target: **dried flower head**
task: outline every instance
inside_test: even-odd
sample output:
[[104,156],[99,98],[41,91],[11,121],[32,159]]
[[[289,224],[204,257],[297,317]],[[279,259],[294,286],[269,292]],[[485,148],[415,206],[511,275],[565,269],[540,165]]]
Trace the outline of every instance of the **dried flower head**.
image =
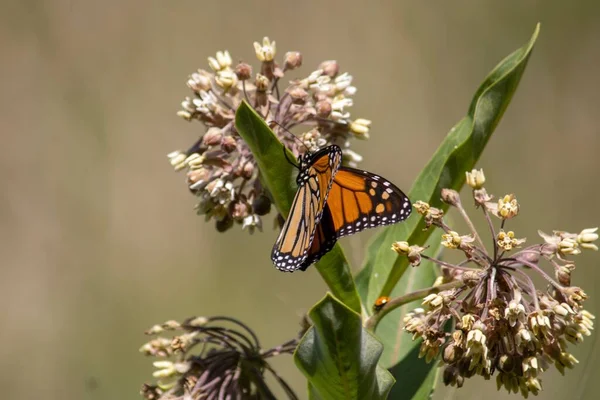
[[[567,350],[567,343],[578,344],[591,334],[594,316],[582,308],[588,295],[582,289],[571,285],[571,274],[575,267],[571,258],[585,250],[597,250],[597,228],[585,229],[578,234],[555,230],[551,235],[540,232],[543,241],[515,252],[526,240],[516,238],[513,231],[505,231],[506,220],[518,216],[519,206],[514,195],[502,196],[498,202],[492,202],[482,186],[485,182],[482,170],[467,173],[467,180],[473,191],[476,207],[482,206],[493,240],[490,248],[486,248],[456,193],[446,192],[449,204],[457,209],[471,231],[468,235],[461,235],[446,224],[441,211],[432,216],[433,207],[418,201],[414,206],[424,218],[427,224],[443,230],[442,243],[446,248],[464,253],[464,260],[456,265],[424,255],[419,255],[440,265],[445,273],[438,284],[454,281],[453,290],[428,295],[423,301],[423,306],[406,316],[404,329],[416,338],[422,338],[421,353],[428,361],[441,352],[444,365],[444,383],[461,387],[467,378],[478,375],[488,378],[496,372],[498,388],[504,387],[509,392],[519,392],[526,397],[530,394],[536,395],[542,390],[540,375],[553,364],[562,374],[568,368],[573,368],[577,361]],[[393,247],[399,254],[408,256],[411,247],[405,242],[396,242]],[[531,274],[539,274],[550,286],[537,288]],[[491,214],[502,219],[500,230],[494,226]],[[444,326],[453,326],[454,331],[447,336],[444,331]],[[546,273],[548,265],[554,274]]]
[[[337,144],[344,149],[344,163],[355,167],[363,158],[349,149],[351,138],[368,139],[372,121],[362,118],[352,119],[349,112],[356,89],[352,84],[353,77],[347,73],[340,73],[338,63],[334,61],[322,62],[318,69],[303,78],[291,80],[287,87],[281,87],[287,72],[298,71],[302,64],[302,55],[298,52],[285,52],[281,68],[278,63],[275,42],[266,37],[260,42],[254,42],[256,57],[261,63],[255,74],[251,65],[242,62],[233,67],[231,55],[226,51],[220,51],[208,58],[209,70],[200,69],[190,75],[186,83],[193,93],[182,102],[182,108],[177,114],[188,121],[200,121],[207,130],[189,149],[174,151],[167,156],[176,171],[185,170],[190,191],[198,197],[197,213],[215,221],[219,231],[227,230],[237,223],[251,232],[262,227],[261,217],[267,213],[254,209],[259,198],[264,210],[270,210],[270,195],[259,181],[256,163],[252,154],[237,132],[234,124],[235,110],[244,99],[260,113],[282,142],[297,158],[308,150],[313,151],[328,144]],[[298,142],[286,130],[294,128],[305,129]]]
[[[142,346],[140,352],[150,356],[164,358],[152,363],[156,369],[152,376],[158,379],[157,384],[143,384],[140,394],[150,400],[192,400],[226,398],[275,398],[265,379],[265,372],[269,371],[280,385],[289,399],[298,399],[289,386],[267,362],[268,358],[284,353],[291,354],[297,345],[297,339],[291,340],[280,346],[267,350],[262,350],[255,334],[249,327],[235,319],[227,317],[195,317],[187,320],[180,324],[175,321],[169,321],[163,324],[154,326],[145,333],[152,335],[177,331],[182,332],[169,338],[161,336],[156,337]],[[168,361],[166,357],[176,358]]]

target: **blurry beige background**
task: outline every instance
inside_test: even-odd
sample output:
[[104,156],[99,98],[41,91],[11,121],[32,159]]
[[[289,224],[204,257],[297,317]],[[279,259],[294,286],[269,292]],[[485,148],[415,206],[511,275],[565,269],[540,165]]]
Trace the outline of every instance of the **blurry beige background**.
[[[511,228],[534,240],[537,229],[577,230],[600,225],[598,172],[600,165],[599,111],[600,9],[597,3],[548,1],[510,2],[344,2],[68,1],[4,1],[0,5],[0,129],[3,137],[0,147],[0,264],[0,385],[5,399],[137,399],[140,385],[151,378],[152,364],[136,350],[147,338],[141,333],[154,323],[196,315],[230,314],[254,326],[265,347],[275,346],[297,333],[299,316],[321,297],[325,289],[313,267],[307,273],[281,274],[270,264],[269,253],[276,234],[268,217],[265,232],[251,236],[237,229],[220,235],[193,212],[194,199],[185,187],[183,174],[174,174],[165,156],[169,151],[187,146],[200,134],[201,124],[189,124],[174,115],[187,94],[186,78],[218,50],[229,49],[234,59],[255,62],[252,43],[266,35],[276,40],[280,58],[286,50],[302,51],[306,75],[324,59],[335,59],[354,76],[358,90],[352,115],[373,119],[372,140],[355,144],[354,149],[366,156],[361,166],[380,173],[407,189],[451,126],[464,115],[475,89],[495,63],[528,40],[538,20],[542,22],[541,35],[518,92],[481,161],[493,192],[515,192],[522,205],[522,215]],[[563,379],[554,371],[544,374],[542,399],[591,398],[599,389],[598,332],[574,351],[582,363]],[[599,254],[583,255],[573,279],[590,294],[588,310],[599,315]],[[505,392],[496,392],[495,383],[472,379],[459,391],[440,388],[435,398],[477,399],[485,389],[487,399],[506,398]],[[288,356],[275,362],[303,398],[305,383]],[[357,266],[362,258],[362,246],[371,234],[366,233],[341,241]]]

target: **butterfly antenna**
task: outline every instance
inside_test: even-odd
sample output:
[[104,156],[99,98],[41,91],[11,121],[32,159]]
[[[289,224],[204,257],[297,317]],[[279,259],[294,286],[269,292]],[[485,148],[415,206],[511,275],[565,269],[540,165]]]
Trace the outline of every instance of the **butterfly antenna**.
[[307,153],[311,153],[310,149],[306,146],[306,144],[302,141],[295,135],[290,131],[282,125],[277,122],[273,120],[273,121],[270,122],[278,126],[284,131],[288,133],[293,139],[306,149]]
[[288,156],[285,145],[282,145],[283,153],[285,157],[288,162],[289,163],[293,166],[299,170],[300,170],[300,166],[293,162]]

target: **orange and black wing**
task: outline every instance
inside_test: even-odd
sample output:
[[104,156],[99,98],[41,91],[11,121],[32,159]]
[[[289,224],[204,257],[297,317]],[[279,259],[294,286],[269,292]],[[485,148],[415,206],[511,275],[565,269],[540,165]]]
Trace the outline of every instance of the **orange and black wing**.
[[293,202],[289,215],[273,248],[272,259],[276,267],[283,271],[292,272],[302,267],[312,251],[313,240],[317,234],[320,239],[322,231],[316,229],[321,221],[330,189],[335,175],[341,164],[341,149],[337,146],[330,146],[319,151],[310,157],[305,166],[302,165],[297,180],[299,187]]
[[341,167],[336,174],[328,197],[327,204],[331,214],[333,229],[337,238],[353,234],[369,228],[393,224],[404,220],[411,214],[411,203],[406,195],[392,183],[382,177],[366,171],[345,167]]
[[311,265],[332,249],[337,241],[336,233],[333,225],[333,221],[330,208],[326,205],[323,212],[322,218],[316,228],[314,237],[307,255],[306,259],[300,264],[298,269],[304,271]]
[[382,177],[365,171],[345,167],[341,167],[335,175],[320,222],[316,228],[315,234],[307,256],[298,269],[305,270],[311,265],[332,249],[339,237],[350,235],[368,228],[392,224],[406,219],[411,211],[411,205],[407,196],[393,184]]

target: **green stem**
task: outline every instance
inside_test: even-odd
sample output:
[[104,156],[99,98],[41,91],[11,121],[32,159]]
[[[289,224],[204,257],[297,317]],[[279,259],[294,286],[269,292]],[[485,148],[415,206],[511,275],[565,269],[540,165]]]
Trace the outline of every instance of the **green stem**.
[[395,309],[413,301],[421,299],[431,294],[439,293],[439,292],[465,286],[464,282],[457,280],[444,284],[415,291],[392,299],[388,302],[377,312],[368,318],[365,323],[365,328],[370,331],[374,332],[378,324],[383,317]]

